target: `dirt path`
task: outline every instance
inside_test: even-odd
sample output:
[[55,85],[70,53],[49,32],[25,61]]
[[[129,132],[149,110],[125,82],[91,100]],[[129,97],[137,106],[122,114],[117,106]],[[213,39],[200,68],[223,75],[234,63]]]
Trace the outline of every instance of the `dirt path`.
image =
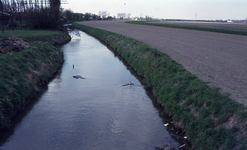
[[204,81],[209,82],[209,86],[216,86],[221,88],[223,92],[227,92],[231,94],[231,98],[235,99],[238,102],[247,106],[247,36],[234,35],[217,33],[203,31],[199,31],[180,29],[162,27],[141,25],[128,24],[121,21],[92,21],[90,22],[81,22],[81,24],[106,30],[118,33],[138,40],[157,49],[162,52],[170,56],[171,58],[180,63],[189,71],[197,76]]

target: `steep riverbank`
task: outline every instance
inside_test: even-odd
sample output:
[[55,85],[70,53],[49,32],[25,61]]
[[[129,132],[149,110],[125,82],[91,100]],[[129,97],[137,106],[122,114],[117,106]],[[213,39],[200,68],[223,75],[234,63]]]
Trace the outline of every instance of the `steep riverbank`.
[[[17,111],[21,110],[30,99],[35,97],[37,94],[42,92],[42,89],[49,81],[63,64],[63,53],[57,48],[52,45],[60,45],[70,41],[70,37],[68,35],[61,33],[57,34],[51,34],[40,36],[34,36],[31,34],[33,36],[19,37],[33,41],[30,43],[30,47],[26,48],[20,52],[11,51],[5,54],[0,53],[0,103],[0,129],[8,127],[11,121],[11,119],[17,112]],[[18,34],[18,31],[13,32]],[[42,33],[42,30],[37,32]],[[5,34],[8,35],[8,33]]]
[[184,69],[181,65],[174,61],[168,56],[136,40],[114,33],[86,26],[74,24],[80,29],[96,37],[109,46],[125,59],[132,68],[136,71],[138,75],[143,77],[143,81],[148,86],[152,87],[159,103],[163,104],[164,111],[172,116],[178,127],[183,128],[192,144],[194,149],[226,149],[237,148],[246,149],[247,147],[246,134],[246,115],[247,117],[246,107],[230,99],[227,94],[220,94],[219,89],[215,88],[211,88],[204,82]]

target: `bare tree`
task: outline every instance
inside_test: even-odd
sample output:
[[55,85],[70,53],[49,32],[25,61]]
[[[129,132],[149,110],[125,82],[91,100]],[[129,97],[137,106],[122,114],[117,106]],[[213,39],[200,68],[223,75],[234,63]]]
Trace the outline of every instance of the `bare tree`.
[[60,0],[50,0],[50,7],[60,7],[61,3]]
[[101,17],[102,17],[102,12],[100,10],[98,16]]
[[103,11],[101,12],[102,18],[107,18],[108,13],[106,12],[108,11]]
[[146,17],[146,21],[151,21],[153,19],[151,17],[147,16]]
[[131,16],[131,13],[129,13],[127,14],[128,18],[129,20]]
[[72,19],[73,11],[71,10],[65,10],[64,13],[65,18],[69,21],[73,20]]
[[118,18],[122,19],[125,18],[126,18],[126,13],[119,13],[117,14]]
[[51,25],[52,28],[56,28],[58,24],[57,23],[59,19],[60,15],[60,11],[59,11],[61,3],[61,1],[59,0],[50,0],[50,4],[51,16],[53,21]]

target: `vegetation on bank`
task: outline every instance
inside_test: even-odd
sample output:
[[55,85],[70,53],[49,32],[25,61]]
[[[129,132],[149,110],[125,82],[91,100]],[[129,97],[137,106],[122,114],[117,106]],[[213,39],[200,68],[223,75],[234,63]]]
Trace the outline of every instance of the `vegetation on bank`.
[[37,41],[48,42],[53,45],[61,45],[70,41],[71,37],[68,35],[60,31],[54,30],[18,30],[10,31],[12,30],[7,30],[3,32],[5,33],[1,33],[0,35],[0,39],[7,37],[13,37],[13,36],[21,38],[25,40],[32,41]]
[[35,97],[38,93],[42,92],[43,86],[45,86],[63,64],[63,52],[51,44],[60,45],[70,41],[70,36],[58,31],[45,31],[23,30],[17,31],[7,31],[3,34],[0,35],[0,38],[8,37],[14,35],[18,37],[30,40],[32,42],[30,47],[26,48],[20,52],[16,52],[12,51],[5,54],[0,53],[0,118],[0,129],[8,127],[12,118],[18,110],[21,110],[24,106],[30,99]]
[[135,70],[137,74],[143,78],[143,82],[147,86],[152,87],[158,102],[162,104],[166,113],[171,115],[177,126],[183,129],[191,142],[194,149],[206,150],[211,149],[230,149],[236,147],[241,147],[241,149],[247,149],[247,108],[229,98],[227,94],[221,94],[218,88],[211,88],[204,82],[199,79],[194,75],[187,71],[179,64],[166,55],[134,39],[114,33],[78,24],[73,24],[78,28],[96,37],[108,45],[115,51]]
[[157,26],[166,27],[177,28],[186,29],[195,30],[206,31],[213,32],[224,33],[231,34],[242,35],[247,36],[247,32],[245,31],[241,31],[225,29],[212,28],[200,27],[193,26],[189,25],[182,25],[172,24],[158,23],[147,21],[126,21],[126,23],[138,24],[143,25],[148,25]]

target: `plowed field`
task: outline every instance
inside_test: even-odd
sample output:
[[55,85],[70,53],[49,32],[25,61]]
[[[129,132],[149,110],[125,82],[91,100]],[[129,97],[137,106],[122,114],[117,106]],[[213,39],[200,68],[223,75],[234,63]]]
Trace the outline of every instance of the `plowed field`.
[[247,106],[247,36],[218,33],[203,31],[199,31],[182,29],[162,27],[142,25],[128,24],[123,21],[90,21],[86,22],[79,22],[81,24],[106,30],[121,34],[138,40],[168,55],[173,59],[181,64],[190,72],[194,74],[211,86],[215,86],[221,88],[221,91],[230,93],[232,98],[238,102]]

